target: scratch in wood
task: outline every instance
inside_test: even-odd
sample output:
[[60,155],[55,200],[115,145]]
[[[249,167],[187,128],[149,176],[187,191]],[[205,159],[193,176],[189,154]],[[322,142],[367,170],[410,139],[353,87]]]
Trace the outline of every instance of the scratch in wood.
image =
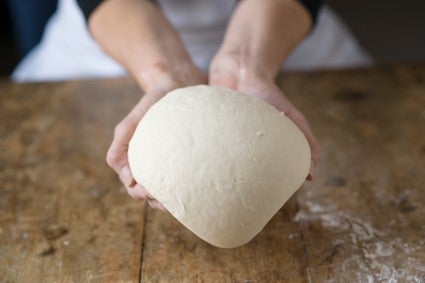
[[148,215],[147,202],[145,202],[144,209],[143,232],[142,230],[142,241],[141,250],[140,261],[139,278],[138,282],[142,282],[142,277],[143,265],[145,246],[146,239],[147,215]]
[[95,279],[105,277],[115,273],[117,272],[113,271],[112,272],[108,272],[99,274],[97,275],[89,274],[88,278],[87,278],[90,283],[93,279]]

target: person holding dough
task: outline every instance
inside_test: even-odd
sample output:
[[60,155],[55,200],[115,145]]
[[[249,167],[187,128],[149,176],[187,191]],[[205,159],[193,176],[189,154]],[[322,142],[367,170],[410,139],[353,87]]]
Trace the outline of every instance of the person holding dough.
[[260,98],[270,104],[290,118],[306,136],[311,148],[312,160],[308,179],[312,180],[319,153],[319,145],[302,113],[290,102],[275,83],[274,79],[281,69],[298,70],[366,65],[371,63],[370,57],[362,50],[348,30],[328,7],[321,8],[321,0],[160,0],[156,1],[142,0],[82,0],[77,3],[73,0],[60,0],[58,10],[48,24],[42,41],[18,66],[12,77],[16,81],[60,80],[87,77],[107,77],[131,74],[145,94],[125,118],[116,126],[113,140],[107,154],[107,162],[117,173],[131,196],[137,199],[148,199],[151,207],[162,208],[160,203],[150,198],[148,191],[135,182],[128,165],[127,148],[136,126],[148,109],[168,92],[179,87],[202,84],[231,88]]

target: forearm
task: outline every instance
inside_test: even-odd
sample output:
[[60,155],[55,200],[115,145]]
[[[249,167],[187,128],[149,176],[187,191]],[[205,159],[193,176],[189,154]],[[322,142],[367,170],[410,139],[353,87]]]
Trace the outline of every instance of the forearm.
[[270,78],[275,77],[285,59],[290,53],[302,40],[307,34],[312,26],[311,17],[302,5],[296,0],[241,0],[236,9],[229,24],[224,41],[215,59],[222,62],[213,65],[219,68],[230,64],[232,69],[236,65],[240,74],[249,73],[253,73]]
[[157,85],[165,85],[183,80],[196,68],[193,64],[178,35],[156,5],[150,1],[144,0],[108,0],[103,3],[94,11],[89,20],[89,27],[92,34],[95,39],[109,55],[125,67],[145,91]]

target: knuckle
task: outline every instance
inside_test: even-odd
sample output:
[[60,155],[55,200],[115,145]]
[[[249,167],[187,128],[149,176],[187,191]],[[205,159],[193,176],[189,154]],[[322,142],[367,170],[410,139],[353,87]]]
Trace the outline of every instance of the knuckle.
[[110,148],[107,153],[106,159],[107,163],[110,167],[115,168],[118,164],[121,158],[121,157],[120,153],[112,148]]
[[124,135],[125,135],[125,134],[127,127],[126,122],[122,121],[118,124],[117,124],[114,130],[114,137],[118,137]]

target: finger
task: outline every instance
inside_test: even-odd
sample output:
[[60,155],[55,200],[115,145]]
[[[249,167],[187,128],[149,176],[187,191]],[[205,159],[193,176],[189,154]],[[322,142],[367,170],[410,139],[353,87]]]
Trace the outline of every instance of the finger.
[[311,161],[310,166],[309,173],[306,178],[306,180],[311,181],[313,181],[315,173],[316,168],[316,164],[314,160],[312,158]]
[[127,193],[133,198],[137,200],[147,200],[149,197],[149,193],[144,187],[139,184],[136,184],[132,187],[126,187]]
[[166,208],[159,202],[156,200],[150,200],[152,199],[148,200],[148,203],[151,208],[162,210],[162,211],[167,212]]
[[287,112],[286,116],[294,122],[305,135],[310,146],[311,152],[311,162],[310,166],[309,175],[307,176],[307,180],[312,181],[314,177],[315,169],[319,157],[320,151],[320,146],[311,129],[309,126],[307,121],[303,115],[297,110],[294,107],[291,111]]
[[316,166],[318,163],[320,152],[320,146],[311,129],[306,119],[302,113],[286,98],[280,90],[276,87],[275,91],[279,91],[280,95],[274,95],[271,97],[279,97],[281,101],[274,101],[273,104],[278,110],[282,112],[290,119],[291,119],[304,134],[305,135],[310,146],[311,154],[311,160],[309,173],[306,179],[310,181],[313,181]]
[[114,138],[112,143],[107,153],[107,161],[108,165],[114,169],[119,175],[120,180],[125,186],[129,186],[134,185],[135,182],[132,176],[128,163],[127,150],[128,152],[128,143],[131,137],[134,132],[135,125],[131,125],[121,122],[116,128]]
[[120,170],[119,174],[119,178],[124,185],[125,186],[131,187],[135,186],[136,182],[133,177],[129,167],[130,166],[126,165]]
[[128,165],[127,151],[129,142],[134,132],[138,122],[132,120],[128,118],[131,114],[130,114],[125,118],[115,127],[114,136],[113,140],[109,149],[107,153],[107,162],[109,166],[115,170],[118,174],[122,174],[123,178],[126,176],[125,172],[120,173],[124,167]]
[[126,187],[127,193],[133,198],[137,200],[147,200],[149,204],[152,208],[161,210],[165,212],[167,212],[166,208],[159,202],[153,198],[153,197],[144,187],[139,184],[137,184],[133,187]]
[[142,110],[148,108],[145,101],[147,100],[142,98],[139,102],[123,120],[115,127],[114,136],[112,143],[108,151],[107,157],[107,161],[110,166],[119,174],[121,170],[128,162],[127,155],[128,145],[131,138],[136,128],[138,123],[142,117],[144,113],[141,113]]
[[148,109],[163,96],[159,94],[155,95],[145,95],[126,117],[116,126],[112,143],[107,153],[107,162],[119,175],[121,182],[126,186],[134,186],[136,183],[131,173],[128,163],[128,158],[127,154],[129,141],[130,141],[139,122]]

